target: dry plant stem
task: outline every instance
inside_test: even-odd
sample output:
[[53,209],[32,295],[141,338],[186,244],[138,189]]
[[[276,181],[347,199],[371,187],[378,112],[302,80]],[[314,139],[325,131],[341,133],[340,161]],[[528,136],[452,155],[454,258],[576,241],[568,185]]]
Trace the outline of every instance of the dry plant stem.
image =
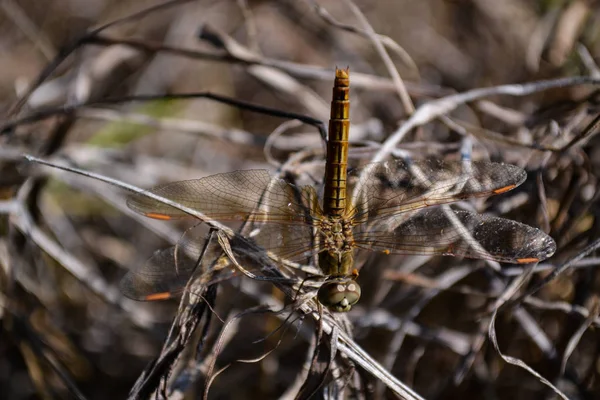
[[476,89],[430,101],[420,106],[410,118],[384,142],[378,153],[372,158],[371,162],[377,162],[382,161],[390,155],[397,145],[404,137],[410,131],[452,111],[463,104],[487,97],[497,95],[524,96],[555,88],[566,87],[587,84],[600,85],[600,79],[590,78],[592,77],[577,76],[579,77],[562,78],[554,80],[549,80],[523,84],[512,84],[493,87]]
[[[335,378],[334,383],[335,385],[337,382],[339,392],[343,394],[344,385],[339,381],[338,376],[336,371],[341,370],[336,364],[336,360],[337,350],[339,338],[339,334],[341,330],[337,325],[334,325],[331,333],[329,336],[329,358],[327,362],[326,370],[330,370],[333,377]],[[325,382],[326,374],[323,374],[323,382]]]
[[25,92],[20,97],[10,108],[6,115],[7,117],[11,117],[19,113],[21,109],[33,92],[36,89],[45,81],[68,56],[92,38],[101,32],[111,27],[127,22],[141,18],[149,14],[192,1],[193,0],[171,0],[164,3],[144,9],[140,11],[130,15],[105,24],[92,30],[81,37],[75,40],[69,45],[61,49],[51,62],[40,72],[35,81],[30,84]]
[[[181,232],[160,221],[147,218],[129,209],[123,202],[123,198],[113,191],[102,190],[98,185],[92,185],[81,179],[75,179],[66,174],[58,178],[75,189],[90,193],[98,197],[116,209],[134,220],[159,237],[174,245],[181,239]],[[66,152],[67,158],[74,153]]]
[[253,13],[248,4],[248,0],[236,0],[237,3],[241,11],[245,21],[246,29],[248,37],[249,47],[251,49],[256,53],[260,53],[260,48],[258,39],[258,31]]
[[237,331],[241,317],[246,313],[251,313],[250,309],[245,312],[237,315],[227,321],[224,325],[213,349],[214,356],[210,357],[210,361],[207,366],[206,377],[206,383],[204,387],[203,399],[207,399],[211,384],[217,376],[230,367],[231,363],[215,371],[218,354],[222,351],[225,345],[231,337],[233,332]]
[[[30,214],[19,201],[16,210],[10,216],[12,222],[22,233],[30,238],[39,247],[58,262],[74,276],[86,285],[97,295],[108,303],[113,304],[125,310],[132,319],[133,322],[142,327],[148,327],[152,319],[150,315],[145,311],[135,302],[124,298],[116,288],[111,286],[91,268],[81,262],[69,252],[65,250],[41,230],[38,226],[34,224]],[[21,190],[22,194],[28,186],[26,182]]]
[[[523,300],[523,303],[536,308],[540,310],[560,311],[570,315],[578,315],[581,319],[585,319],[590,317],[590,313],[588,309],[582,306],[569,304],[571,303],[559,301],[548,302],[532,296],[531,296]],[[593,326],[596,328],[600,328],[600,317],[596,316],[592,321]]]
[[338,350],[342,352],[358,365],[359,365],[372,375],[383,382],[385,386],[403,399],[418,399],[423,400],[423,398],[407,386],[400,382],[384,368],[369,356],[370,355],[357,345],[347,339],[343,333],[340,333],[340,342],[338,342]]
[[[488,334],[498,354],[507,362],[520,367],[526,370],[537,378],[542,383],[551,388],[553,391],[564,399],[567,399],[566,395],[557,388],[549,381],[543,377],[521,360],[505,355],[499,349],[495,328],[495,321],[499,310],[504,307],[519,304],[526,298],[540,289],[570,267],[573,263],[586,256],[586,255],[600,247],[600,239],[598,239],[577,255],[556,269],[539,283],[514,300],[509,300],[528,278],[528,274],[523,275],[523,277],[515,280],[502,297],[497,302],[492,315],[492,319],[488,330]],[[541,345],[541,349],[548,346]],[[531,337],[538,337],[536,334]],[[533,271],[532,267],[529,272]]]
[[[224,324],[216,344],[213,350],[215,354],[208,366],[206,374],[207,380],[204,391],[204,399],[208,399],[208,393],[212,382],[220,374],[230,367],[233,364],[229,364],[216,371],[215,372],[217,358],[218,354],[222,351],[226,344],[231,338],[237,329],[242,318],[247,315],[257,314],[271,312],[266,306],[258,306],[236,314],[236,315]],[[256,363],[261,361],[277,348],[282,343],[280,338],[273,348],[265,351],[262,355],[252,359],[239,359],[235,361],[238,363]]]
[[540,382],[549,387],[557,394],[566,400],[568,399],[564,394],[549,381],[543,377],[521,360],[503,354],[498,345],[495,324],[498,312],[502,307],[517,291],[524,283],[528,281],[533,271],[533,267],[530,267],[525,273],[516,279],[508,286],[503,294],[496,302],[493,308],[493,311],[488,329],[488,336],[496,351],[504,361],[510,364],[518,366],[524,369],[537,378]]
[[551,153],[545,153],[541,168],[538,172],[536,176],[536,181],[538,192],[541,216],[542,221],[541,226],[546,233],[550,233],[550,219],[548,211],[546,190],[543,179],[543,175],[541,171],[547,164],[551,156]]
[[573,175],[565,194],[561,200],[559,209],[557,211],[553,221],[552,228],[553,231],[557,232],[562,239],[560,244],[564,245],[567,238],[563,234],[565,231],[566,223],[570,220],[571,206],[580,192],[581,188],[585,183],[587,179],[587,174],[579,175],[578,171],[573,171]]
[[[145,382],[155,382],[156,375],[150,370],[147,375],[143,375],[134,388],[132,393],[134,393],[133,397],[136,397],[135,393],[144,392],[145,389],[149,387],[154,387],[152,385],[148,386]],[[108,178],[102,177],[95,174],[91,174],[87,173],[86,176],[95,178],[112,184],[116,186],[135,191],[140,190],[132,186],[113,181]],[[72,172],[80,173],[83,171],[62,166],[57,166],[39,159],[29,158],[31,161],[35,161],[47,165],[54,166],[54,167]],[[184,342],[187,342],[193,330],[190,326],[185,326],[188,328],[184,330]],[[183,347],[174,346],[176,347],[169,346],[170,351],[165,352],[167,359],[169,354],[177,354],[179,349]],[[163,373],[164,369],[155,369],[159,372],[159,376],[164,376]],[[163,364],[169,371],[171,363],[167,363]],[[37,238],[32,234],[35,232],[29,232],[35,242]],[[193,215],[200,219],[201,215]],[[211,221],[205,221],[210,225]],[[217,227],[219,227],[219,223],[215,223]],[[131,315],[135,314],[129,310]],[[129,302],[129,299],[124,301]],[[68,253],[65,257],[69,256]],[[198,214],[195,211],[194,214]],[[192,319],[190,320],[194,321],[196,320]]]
[[[169,391],[169,381],[174,383],[177,379],[171,379],[176,364],[184,357],[185,353],[195,349],[200,353],[203,349],[205,340],[212,320],[212,306],[216,298],[216,286],[212,285],[197,292],[193,290],[187,291],[181,299],[179,307],[161,351],[154,362],[139,376],[129,395],[130,399],[148,398],[151,394],[161,392],[166,398]],[[193,335],[201,324],[203,324],[198,344],[190,345]],[[194,287],[196,280],[191,279],[185,288]],[[208,239],[205,246],[211,243]]]
[[162,197],[148,191],[140,189],[135,186],[95,173],[68,166],[50,162],[30,155],[25,155],[25,158],[29,161],[48,166],[69,172],[78,174],[89,177],[132,192],[143,195],[175,208],[191,216],[196,218],[210,226],[223,232],[228,236],[231,237],[235,234],[230,228],[206,216],[198,211],[181,205],[167,198]]
[[594,60],[587,47],[584,44],[580,43],[577,46],[577,50],[581,60],[588,70],[591,76],[595,78],[600,78],[600,69]]
[[487,329],[490,319],[484,316],[479,322],[477,332],[471,336],[470,347],[468,354],[463,359],[459,367],[455,371],[453,375],[453,381],[456,386],[460,385],[468,375],[468,372],[473,371],[473,367],[478,355],[486,342],[486,336]]
[[520,303],[527,297],[531,296],[570,268],[577,262],[592,252],[600,248],[600,239],[597,239],[589,245],[578,254],[561,265],[556,267],[552,272],[535,285],[530,288],[523,294],[511,301],[508,305],[512,306]]
[[205,98],[251,111],[288,119],[296,119],[308,124],[315,126],[319,130],[321,137],[326,138],[326,130],[323,121],[302,114],[287,112],[274,108],[262,106],[242,101],[208,92],[199,92],[197,93],[169,94],[163,95],[150,95],[128,96],[117,98],[98,100],[80,104],[65,105],[61,107],[38,110],[25,117],[11,121],[9,121],[4,124],[0,125],[0,135],[5,134],[10,130],[18,126],[39,121],[52,116],[58,115],[69,114],[81,108],[92,106],[118,104],[129,102],[164,100],[192,99]]
[[518,139],[513,138],[457,119],[446,116],[440,117],[441,122],[453,130],[464,135],[471,135],[477,138],[488,140],[498,143],[537,150],[542,150],[555,152],[559,152],[563,150],[562,148],[538,143],[527,143]]
[[28,16],[15,0],[2,0],[0,3],[0,7],[7,16],[12,19],[14,23],[40,51],[49,61],[52,58],[55,53],[54,47],[50,41]]
[[247,68],[247,72],[255,78],[266,84],[279,93],[284,94],[290,99],[299,102],[306,111],[310,114],[321,120],[327,120],[329,115],[327,103],[324,99],[319,96],[316,92],[306,85],[302,84],[296,79],[289,75],[275,68],[258,65],[252,65]]
[[275,158],[272,154],[272,149],[276,140],[286,131],[290,129],[296,128],[300,126],[301,122],[296,120],[289,120],[291,121],[286,121],[279,125],[268,137],[264,145],[263,150],[264,155],[267,162],[272,165],[276,167],[281,167],[282,164],[278,161]]
[[81,234],[77,230],[70,219],[66,215],[65,209],[58,203],[50,199],[47,201],[43,201],[39,203],[40,213],[43,217],[45,225],[50,233],[50,237],[54,237],[61,247],[67,249],[83,249],[73,253],[83,265],[91,266],[91,269],[99,270],[98,266],[87,250],[84,244],[85,240]]
[[[329,82],[333,73],[331,69],[307,64],[303,64],[246,54],[236,55],[221,51],[208,52],[184,49],[141,40],[125,38],[117,39],[99,35],[90,39],[88,43],[103,45],[111,45],[120,44],[152,53],[163,52],[189,58],[251,65],[262,65],[276,68],[298,78],[309,79],[316,79]],[[352,87],[376,91],[396,91],[394,83],[389,79],[365,73],[352,72]],[[436,97],[452,91],[435,86],[407,82],[405,84],[409,93],[415,96],[421,96]]]
[[[367,28],[368,37],[373,41],[377,49],[384,61],[393,78],[393,83],[394,87],[398,92],[408,114],[411,114],[414,109],[406,88],[385,49],[379,41],[379,39],[362,14],[359,9],[354,6],[353,10],[357,16]],[[212,28],[210,34],[219,36],[221,44],[231,55],[242,58],[249,57],[256,60],[256,55],[250,54],[250,51],[236,42],[230,37]],[[360,76],[353,73],[353,87],[358,81],[360,84]],[[252,66],[248,69],[252,72],[252,68],[257,68],[257,66]],[[351,7],[354,4],[349,3]],[[271,68],[277,68],[275,65]]]
[[317,339],[316,335],[311,335],[309,341],[309,347],[306,353],[307,357],[304,362],[301,371],[297,375],[293,383],[289,385],[285,392],[281,395],[280,399],[285,400],[289,400],[296,399],[302,387],[304,381],[307,379],[312,359],[312,355],[316,349],[317,343]]
[[561,362],[560,375],[564,374],[566,369],[568,360],[574,351],[586,330],[591,326],[596,318],[597,318],[600,311],[599,306],[598,300],[599,299],[595,298],[589,313],[588,317],[583,321],[578,329],[573,334],[567,345],[563,354]]
[[[578,261],[573,263],[572,268],[577,269],[585,268],[596,267],[600,265],[600,258],[596,257],[590,257]],[[522,274],[522,268],[518,267],[509,267],[502,270],[502,275],[508,277],[513,277]],[[534,273],[542,272],[552,270],[556,267],[552,264],[544,262],[535,266]]]
[[[412,257],[406,260],[400,267],[399,272],[406,274],[411,274],[428,262],[432,258],[429,256],[418,256],[416,257]],[[393,289],[392,283],[389,279],[385,279],[379,286],[377,294],[372,303],[378,307],[381,307],[381,302],[388,296],[389,292]]]
[[[438,278],[439,285],[439,289],[429,291],[421,297],[419,301],[414,304],[404,315],[400,329],[396,330],[392,339],[387,346],[386,356],[382,362],[383,366],[388,370],[392,369],[397,359],[397,356],[405,340],[407,333],[405,322],[413,322],[422,312],[426,305],[430,303],[440,292],[450,287],[470,274],[474,270],[467,268],[453,269],[447,271]],[[384,388],[379,381],[375,391],[382,397]]]
[[600,115],[597,115],[582,131],[580,134],[575,136],[569,143],[564,146],[563,150],[567,150],[570,148],[580,144],[585,141],[587,141],[593,136],[598,134],[599,132],[598,126],[600,125]]
[[542,17],[540,22],[537,23],[537,25],[532,33],[527,50],[526,59],[526,64],[531,71],[538,72],[543,52],[552,33],[553,28],[559,16],[560,11],[560,7],[553,7]]
[[358,315],[354,324],[354,328],[380,328],[385,329],[390,332],[395,332],[401,329],[405,331],[407,335],[417,338],[425,339],[448,348],[453,352],[460,356],[464,356],[468,354],[472,345],[472,337],[464,333],[445,328],[432,329],[419,324],[413,321],[404,319],[394,315],[382,308],[374,308],[367,313]]
[[510,126],[517,128],[522,127],[526,123],[527,117],[525,113],[498,104],[489,100],[480,100],[475,102],[473,106],[477,110],[501,121]]
[[495,325],[495,323],[497,316],[498,308],[496,308],[492,315],[490,324],[488,330],[488,335],[496,351],[504,361],[510,364],[520,367],[524,369],[534,376],[542,383],[550,388],[560,397],[565,400],[569,400],[567,396],[550,382],[521,360],[516,358],[505,355],[500,349],[497,340]]
[[[550,340],[545,334],[543,330],[524,309],[520,308],[515,311],[514,315],[524,330],[539,349],[543,351],[545,355],[551,362],[556,360],[557,352]],[[515,280],[507,287],[505,291],[497,302],[494,308],[494,315],[490,324],[489,332],[491,332],[491,327],[494,322],[495,314],[500,307],[526,282],[529,280],[535,269],[535,264],[532,264],[519,278]],[[539,374],[520,360],[513,359],[502,354],[498,349],[497,343],[495,343],[496,338],[492,337],[490,333],[490,339],[494,342],[494,346],[502,358],[506,361],[522,367],[540,379]],[[547,384],[554,389],[548,380],[543,379],[542,383]],[[497,287],[502,284],[497,279],[493,279]]]
[[187,133],[230,142],[241,145],[264,146],[264,139],[249,132],[244,130],[231,128],[227,129],[217,125],[197,120],[174,118],[155,118],[145,114],[117,110],[97,108],[90,108],[84,107],[78,111],[78,117],[88,119],[115,122],[124,122],[148,126],[156,128],[160,130]]
[[[340,328],[335,324],[329,336],[330,340],[327,344],[323,331],[323,327],[320,323],[315,334],[318,345],[313,350],[307,377],[299,391],[298,398],[312,398],[319,392],[326,393],[334,398],[341,398],[344,388],[340,383],[340,369],[335,360],[335,356],[337,352],[337,341]],[[325,387],[327,376],[331,376],[329,384]]]
[[129,393],[128,398],[133,399],[148,398],[159,389],[166,396],[168,384],[176,362],[180,360],[197,327],[204,321],[204,327],[201,340],[204,340],[211,321],[211,314],[206,312],[206,306],[213,302],[216,291],[212,288],[208,288],[208,295],[207,302],[203,301],[191,304],[186,304],[183,298],[171,328],[167,339],[164,343],[160,354],[157,358],[140,376]]
[[[189,310],[194,308],[198,303],[199,298],[196,296],[189,296],[190,303],[186,299],[182,299],[178,316],[175,320],[169,337],[165,343],[175,342],[173,336],[175,332],[180,337],[181,335],[179,332],[183,331],[178,327],[185,325],[189,328],[189,322],[184,321],[195,321],[194,314],[190,314]],[[208,390],[210,383],[223,369],[213,375],[212,371],[214,370],[214,364],[216,361],[216,354],[212,362],[208,364],[207,375],[208,382],[205,386],[205,397],[208,393]],[[232,263],[236,265],[237,268],[244,269],[237,262],[227,243],[228,239],[222,236],[218,239],[228,254]],[[245,314],[260,312],[264,312],[268,309],[262,307],[252,310],[248,310],[238,315],[235,319],[236,320]],[[226,324],[222,329],[221,335],[228,334],[229,329]],[[212,350],[218,354],[222,345],[218,345],[218,347]],[[197,377],[198,373],[197,372],[187,377],[191,380],[193,376]],[[193,367],[192,371],[198,371],[198,367]],[[165,385],[165,392],[168,392],[168,390]],[[219,231],[216,235],[222,235]],[[172,379],[175,383],[178,380]],[[185,342],[189,339],[184,338]],[[181,342],[182,338],[178,341]],[[243,362],[243,360],[237,360]],[[192,291],[187,292],[191,293]]]
[[548,56],[550,62],[556,66],[560,66],[564,64],[572,50],[586,21],[590,15],[591,5],[587,1],[575,0],[565,5],[555,27],[555,33],[549,47]]
[[[19,343],[20,350],[30,370],[32,369],[41,370],[39,363],[42,359],[58,377],[67,388],[70,396],[79,400],[86,400],[86,398],[77,386],[67,369],[63,367],[60,361],[60,355],[56,354],[53,348],[49,346],[46,340],[38,335],[25,316],[20,315],[9,309],[11,311],[10,315],[12,318],[11,324],[18,325],[18,331],[22,334],[13,339]],[[42,376],[44,372],[38,370],[40,382],[46,379]],[[45,388],[39,389],[38,390],[46,392]],[[37,377],[33,376],[34,380]]]
[[[281,304],[272,304],[274,299],[271,297],[267,297],[265,302],[258,301],[259,304],[268,304],[267,308],[264,306],[259,307],[239,313],[234,312],[235,316],[231,318],[227,318],[228,322],[221,320],[223,324],[217,341],[218,345],[211,347],[209,353],[200,360],[190,360],[186,366],[184,371],[178,374],[179,376],[175,379],[171,379],[170,388],[167,388],[167,393],[171,393],[171,397],[177,398],[178,393],[182,397],[189,388],[194,384],[201,375],[212,381],[220,371],[214,374],[211,371],[215,369],[216,360],[222,349],[228,343],[239,333],[237,329],[238,323],[243,316],[250,314],[267,313],[272,313],[269,309],[281,309]],[[285,323],[287,323],[289,318],[284,316],[282,311],[273,314]],[[314,342],[314,336],[307,332],[301,335],[307,340]],[[258,360],[237,360],[237,362],[254,362]],[[208,393],[208,388],[209,384],[205,384],[205,393]],[[265,352],[265,356],[271,353],[274,349]],[[282,341],[279,339],[277,345]]]
[[[312,115],[314,115],[318,118],[325,120],[329,117],[328,110],[328,103],[309,87],[300,83],[289,74],[282,71],[274,67],[263,65],[254,64],[247,67],[247,72],[257,79],[267,84],[279,92],[287,94],[288,97],[297,101]],[[215,28],[204,27],[200,37],[204,38],[206,33],[210,33],[209,38],[210,42],[226,48],[229,53],[242,57],[262,57],[235,41],[229,36]],[[214,36],[219,36],[219,41],[215,43]]]
[[558,353],[556,348],[548,336],[531,315],[524,308],[516,308],[512,314],[523,330],[535,344],[539,350],[541,350],[548,361],[551,362],[556,361]]
[[376,51],[380,56],[392,78],[398,94],[402,103],[406,114],[411,115],[415,110],[414,106],[407,91],[403,81],[394,65],[392,60],[375,31],[359,8],[350,0],[345,0],[349,7],[363,26],[365,31],[375,47]]
[[[419,71],[417,65],[408,52],[390,37],[376,33],[377,40],[390,50],[395,52],[406,66],[410,67],[412,73],[419,75]],[[368,38],[369,34],[366,30],[362,30],[352,25],[343,24],[334,19],[328,11],[313,0],[306,0],[314,9],[317,15],[323,19],[326,22],[336,28],[363,36]],[[353,87],[354,85],[354,74],[353,72]]]
[[18,211],[19,209],[19,205],[18,201],[13,199],[14,200],[4,200],[0,201],[0,214],[10,214]]
[[[208,376],[209,368],[215,363],[219,353],[218,349],[212,346],[209,352],[202,360],[190,359],[185,368],[185,370],[178,374],[177,379],[171,379],[169,386],[166,391],[170,394],[169,398],[184,398],[185,394],[196,382],[200,376]],[[220,347],[226,346],[235,336],[238,333],[237,326],[235,328],[225,329],[226,326],[230,326],[230,322],[223,323],[224,327],[222,329],[219,337]],[[182,375],[186,379],[181,379]]]

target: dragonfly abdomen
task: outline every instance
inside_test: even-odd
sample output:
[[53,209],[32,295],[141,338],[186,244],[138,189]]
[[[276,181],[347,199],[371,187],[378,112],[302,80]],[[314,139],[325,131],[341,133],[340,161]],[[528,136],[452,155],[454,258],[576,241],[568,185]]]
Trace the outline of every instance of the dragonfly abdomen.
[[324,199],[323,206],[325,215],[338,216],[342,215],[346,208],[348,142],[349,132],[349,110],[350,106],[349,99],[349,69],[336,69],[336,74],[331,105],[331,114],[329,124],[329,128],[326,165],[325,178]]

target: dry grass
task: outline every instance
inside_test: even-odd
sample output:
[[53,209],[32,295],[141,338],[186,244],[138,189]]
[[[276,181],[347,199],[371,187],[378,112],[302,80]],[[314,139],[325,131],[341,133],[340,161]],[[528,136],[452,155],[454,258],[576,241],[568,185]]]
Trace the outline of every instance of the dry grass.
[[[0,72],[1,107],[5,117],[0,123],[0,384],[3,398],[147,398],[151,396],[227,398],[388,398],[409,387],[424,398],[555,398],[551,387],[567,398],[593,399],[600,393],[599,278],[595,253],[600,239],[598,105],[599,10],[589,1],[359,1],[200,1],[66,0],[51,2],[5,0],[0,2]],[[140,303],[123,297],[117,285],[126,271],[142,264],[158,249],[176,243],[189,224],[152,221],[130,211],[125,204],[127,192],[89,177],[31,164],[22,157],[25,153],[141,187],[240,169],[264,168],[300,183],[320,183],[323,169],[323,128],[328,120],[334,66],[351,66],[351,163],[406,157],[488,160],[517,164],[528,171],[528,180],[516,190],[493,198],[464,202],[465,207],[539,227],[555,239],[559,248],[552,258],[531,268],[505,264],[495,271],[489,262],[445,257],[359,255],[363,298],[349,315],[321,314],[309,297],[310,279],[299,293],[292,285],[315,271],[278,270],[262,255],[236,254],[241,266],[256,277],[217,271],[218,285],[189,282],[195,296],[184,296],[183,301]],[[210,245],[239,244],[237,236],[225,239],[217,228]],[[419,398],[404,391],[403,398]]]

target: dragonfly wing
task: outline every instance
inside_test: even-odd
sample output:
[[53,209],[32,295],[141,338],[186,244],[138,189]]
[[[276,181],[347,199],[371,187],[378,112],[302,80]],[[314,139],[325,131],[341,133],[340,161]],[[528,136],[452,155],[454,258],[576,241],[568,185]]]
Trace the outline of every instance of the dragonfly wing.
[[[175,182],[152,188],[150,192],[169,199],[187,207],[197,210],[214,219],[224,221],[247,221],[253,224],[249,236],[264,249],[279,257],[293,261],[302,262],[308,259],[318,249],[313,239],[313,226],[312,221],[322,215],[319,207],[315,190],[310,186],[298,187],[280,179],[273,179],[266,170],[244,170],[214,175],[199,179]],[[183,211],[140,194],[134,194],[129,197],[127,203],[131,209],[148,217],[165,220],[188,217]]]
[[[211,218],[224,221],[238,220],[242,221],[248,219],[251,214],[256,221],[299,222],[305,222],[307,218],[307,199],[302,198],[304,192],[299,188],[280,179],[273,179],[266,170],[244,170],[214,175],[199,179],[173,182],[153,188],[149,192],[171,200],[189,208],[199,211]],[[143,215],[153,218],[167,220],[189,216],[185,212],[138,193],[130,196],[127,201],[129,208]]]
[[396,160],[366,165],[349,173],[349,181],[352,186],[352,205],[356,211],[356,220],[374,219],[429,206],[455,202],[465,198],[487,196],[505,192],[521,184],[526,178],[525,170],[513,165],[488,162],[430,160],[408,161]]
[[356,227],[354,237],[356,246],[389,254],[451,255],[492,260],[511,263],[525,263],[541,261],[551,256],[556,251],[556,245],[553,239],[539,229],[511,220],[463,211],[452,210],[448,208],[437,207],[418,211],[411,219],[403,220],[397,217],[389,218],[385,223],[381,223],[374,227],[366,228]]
[[320,245],[315,241],[315,237],[312,225],[302,224],[295,225],[285,224],[279,224],[267,223],[256,229],[257,235],[251,238],[260,246],[275,255],[284,259],[304,264],[308,264],[311,257],[320,251]]
[[176,266],[174,261],[176,257],[176,253],[175,246],[167,249],[158,251],[138,269],[130,271],[125,275],[121,281],[120,286],[122,293],[127,297],[136,300],[141,300],[166,299],[174,296],[180,293],[185,286],[193,271],[194,262],[187,260]]
[[[206,243],[205,232],[196,226],[186,232],[176,246],[155,252],[153,256],[137,268],[127,273],[121,281],[120,287],[124,295],[135,300],[164,300],[181,294],[191,276],[196,275],[204,285],[236,275],[236,268],[222,268],[229,265],[228,258],[223,258],[224,263],[215,263],[224,253],[216,238]],[[263,266],[256,256],[262,250],[266,250],[278,257],[293,261],[305,261],[313,252],[309,239],[300,234],[306,230],[293,229],[293,225],[265,224],[262,228],[256,229],[250,239],[239,237],[231,241],[233,253],[237,260],[248,270],[254,270]],[[298,225],[307,230],[308,225]],[[256,248],[257,243],[262,249]]]
[[189,279],[194,273],[203,274],[221,253],[220,248],[215,240],[209,243],[201,259],[206,241],[192,236],[195,230],[191,228],[183,237],[177,245],[163,250],[156,251],[152,257],[139,267],[128,272],[121,281],[120,288],[124,295],[135,300],[160,300],[173,297],[181,293]]

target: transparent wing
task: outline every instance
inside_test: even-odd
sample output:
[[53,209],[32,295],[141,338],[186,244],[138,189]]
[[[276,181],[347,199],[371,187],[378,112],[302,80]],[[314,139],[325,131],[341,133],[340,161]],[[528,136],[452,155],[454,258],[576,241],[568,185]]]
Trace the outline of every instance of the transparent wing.
[[[151,189],[150,192],[169,199],[187,207],[197,210],[216,220],[223,221],[250,221],[256,229],[252,237],[257,244],[276,255],[294,261],[302,261],[318,250],[313,239],[313,220],[322,216],[314,189],[310,187],[297,187],[283,180],[273,179],[266,170],[244,170],[209,176],[201,179],[173,182]],[[128,197],[127,205],[133,210],[141,214],[152,218],[166,220],[188,217],[189,215],[173,207],[139,194],[135,194]]]
[[553,239],[540,230],[521,223],[506,219],[487,216],[469,212],[452,210],[448,208],[437,207],[432,209],[420,210],[407,220],[396,217],[389,218],[386,222],[368,228],[361,226],[355,228],[354,238],[357,247],[385,253],[435,255],[449,255],[492,260],[511,263],[524,263],[540,261],[549,257],[556,251],[556,245]]
[[[313,199],[308,198],[309,192],[279,179],[273,179],[266,170],[244,170],[227,173],[218,174],[199,179],[174,182],[156,187],[149,191],[185,206],[199,211],[216,220],[224,221],[235,220],[245,220],[252,216],[255,221],[289,223],[310,223],[311,217],[310,209],[313,205]],[[133,210],[148,217],[166,220],[190,216],[173,207],[139,194],[132,194],[127,201],[127,205]]]
[[351,186],[352,199],[351,203],[356,211],[355,219],[359,221],[374,220],[396,214],[429,206],[455,202],[466,198],[487,196],[504,192],[512,189],[521,184],[526,178],[525,170],[513,165],[486,162],[422,160],[408,162],[397,160],[379,163],[370,164],[349,172],[349,182]]
[[286,224],[266,223],[255,229],[256,235],[250,235],[251,239],[263,249],[278,257],[288,260],[301,263],[308,264],[311,257],[315,254],[321,251],[320,243],[315,240],[315,234],[311,225],[303,224],[294,225]]
[[[164,300],[181,294],[191,276],[194,275],[198,277],[196,284],[206,285],[229,278],[238,274],[237,270],[231,267],[215,237],[208,243],[205,230],[200,225],[186,231],[176,246],[155,252],[152,257],[135,269],[128,272],[122,280],[120,286],[125,296],[137,300]],[[272,232],[268,231],[254,232],[254,238],[248,239],[237,237],[230,242],[235,257],[247,270],[254,271],[264,266],[260,257],[265,255],[264,249],[284,258],[293,257],[297,259],[305,252],[309,257],[313,252],[309,242],[299,243],[289,247],[280,245],[275,239],[286,233],[281,231]],[[256,246],[257,240],[262,241],[261,248]],[[299,231],[293,230],[290,234],[297,234]],[[265,228],[274,228],[268,224]],[[269,245],[275,248],[269,249]]]
[[203,241],[195,242],[183,238],[178,245],[162,250],[156,251],[153,256],[137,268],[128,272],[121,281],[120,288],[124,295],[135,300],[158,300],[170,298],[180,294],[194,271],[202,273],[209,263],[216,259],[218,248],[211,245],[202,260],[201,264],[197,266],[202,251]]

